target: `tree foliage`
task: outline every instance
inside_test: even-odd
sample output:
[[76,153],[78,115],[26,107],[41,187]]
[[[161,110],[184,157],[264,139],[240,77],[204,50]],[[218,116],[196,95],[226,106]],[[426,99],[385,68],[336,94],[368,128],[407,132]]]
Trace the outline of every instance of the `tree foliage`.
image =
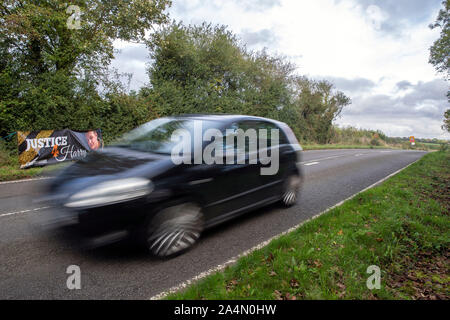
[[333,90],[333,84],[327,81],[323,80],[318,81],[309,79],[305,77],[296,77],[293,79],[294,89],[291,101],[293,103],[287,108],[293,110],[290,117],[286,117],[285,122],[289,123],[303,140],[321,143],[329,143],[334,133],[332,123],[340,114],[343,108],[350,103],[350,99],[341,92]]
[[442,125],[442,129],[448,131],[446,132],[450,132],[450,109],[447,109],[445,113],[444,114],[444,124]]
[[[439,12],[438,16],[434,24],[429,25],[431,29],[437,28],[441,29],[440,37],[433,44],[430,49],[430,55],[429,62],[435,67],[437,71],[445,75],[446,80],[450,80],[450,0],[446,0],[442,2],[443,8]],[[449,131],[448,120],[450,109],[447,109],[444,115],[444,125],[442,126],[443,130]],[[447,98],[450,103],[450,91],[447,91]]]
[[[79,15],[74,17],[79,23],[79,28],[70,28],[72,12],[65,2],[57,0],[4,0],[0,5],[0,96],[0,136],[12,131],[21,130],[70,127],[74,129],[86,129],[104,126],[104,118],[122,116],[121,112],[109,115],[104,112],[114,107],[114,102],[121,99],[123,92],[119,83],[111,80],[111,71],[108,67],[113,56],[113,40],[145,41],[145,32],[155,24],[160,24],[166,21],[167,17],[162,11],[170,4],[170,0],[141,0],[119,1],[81,0],[71,1],[71,5],[79,6]],[[128,97],[128,103],[137,97]],[[125,113],[134,114],[131,109]]]
[[336,92],[328,81],[316,81],[294,75],[295,66],[283,58],[269,55],[266,51],[256,52],[249,52],[234,35],[223,26],[213,26],[209,24],[203,24],[199,26],[186,26],[174,23],[160,31],[156,36],[155,41],[149,44],[153,64],[149,68],[151,91],[154,96],[159,114],[164,115],[186,113],[226,113],[255,115],[282,120],[290,124],[301,139],[327,143],[332,135],[332,122],[340,113],[343,107],[351,102],[342,92]]
[[446,0],[442,2],[443,8],[439,12],[438,16],[435,23],[431,24],[429,28],[440,28],[441,30],[440,37],[433,44],[430,49],[430,55],[429,62],[435,67],[438,72],[443,73],[448,80],[450,77],[450,0]]
[[[283,57],[271,55],[266,51],[253,52],[248,50],[241,40],[225,27],[208,24],[188,26],[175,22],[168,24],[165,10],[170,4],[170,0],[113,0],[109,1],[91,0],[74,0],[67,4],[58,0],[4,0],[0,5],[0,121],[0,137],[18,130],[32,130],[68,128],[82,130],[101,128],[107,141],[144,122],[159,116],[187,113],[227,113],[257,115],[281,120],[289,124],[301,140],[329,142],[333,135],[333,121],[351,100],[342,93],[335,90],[330,82],[313,80],[296,75],[296,66]],[[138,92],[127,93],[120,81],[120,76],[108,67],[115,53],[113,44],[115,40],[143,42],[148,45],[152,61],[149,68],[150,86],[141,88]],[[74,15],[74,4],[79,10]]]

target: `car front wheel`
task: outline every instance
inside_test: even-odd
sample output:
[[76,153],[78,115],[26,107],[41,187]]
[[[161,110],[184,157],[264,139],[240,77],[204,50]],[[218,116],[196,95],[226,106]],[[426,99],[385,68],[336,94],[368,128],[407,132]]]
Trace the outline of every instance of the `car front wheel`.
[[300,176],[296,174],[292,174],[286,179],[283,192],[281,201],[282,203],[285,207],[289,207],[293,206],[297,202],[300,188],[301,184],[301,178]]
[[150,252],[155,255],[161,257],[169,257],[183,252],[187,250],[195,244],[203,230],[203,215],[200,207],[193,203],[182,203],[166,207],[158,212],[148,224],[147,227],[146,245]]

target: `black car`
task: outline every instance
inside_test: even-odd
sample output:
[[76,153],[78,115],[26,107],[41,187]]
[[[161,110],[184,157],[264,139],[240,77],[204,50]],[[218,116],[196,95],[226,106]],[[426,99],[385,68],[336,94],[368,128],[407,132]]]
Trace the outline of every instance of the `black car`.
[[[301,148],[291,130],[285,123],[260,117],[233,115],[183,115],[153,120],[131,131],[112,144],[102,150],[90,153],[87,157],[72,164],[57,174],[48,187],[47,200],[51,201],[58,216],[70,218],[85,235],[99,239],[107,239],[108,235],[126,232],[142,242],[152,254],[163,257],[182,252],[193,245],[198,239],[202,231],[251,210],[276,202],[289,206],[296,202],[302,178],[299,166]],[[203,135],[211,128],[215,132],[224,134],[222,139],[196,142],[202,152],[213,142],[217,143],[223,152],[214,151],[211,155],[223,157],[223,163],[208,163],[198,160],[193,148],[183,155],[173,152],[177,145],[172,136],[180,129],[195,135],[199,123]],[[261,174],[272,165],[261,157],[255,162],[251,154],[261,155],[263,151],[270,155],[278,155],[278,168],[267,174]],[[253,129],[257,132],[268,132],[257,137],[257,144],[247,136],[241,144],[236,142],[239,129],[246,130]],[[271,132],[278,132],[277,140],[271,138]],[[244,155],[238,163],[237,154]]]

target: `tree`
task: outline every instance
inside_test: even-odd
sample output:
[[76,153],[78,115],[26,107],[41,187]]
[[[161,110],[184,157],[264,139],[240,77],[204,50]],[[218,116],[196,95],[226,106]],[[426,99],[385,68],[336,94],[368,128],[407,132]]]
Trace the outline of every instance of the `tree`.
[[249,52],[236,36],[222,26],[213,26],[209,24],[203,24],[199,26],[184,26],[179,23],[174,23],[157,33],[149,45],[150,53],[153,63],[149,69],[151,87],[140,90],[154,99],[160,115],[167,115],[185,113],[229,113],[262,116],[280,120],[289,124],[300,139],[318,142],[328,142],[333,133],[332,122],[340,113],[343,107],[350,103],[350,99],[341,92],[334,90],[333,85],[326,81],[313,81],[294,74],[296,67],[284,58],[270,55],[265,51]]
[[[436,40],[430,49],[430,55],[429,62],[435,67],[438,72],[443,73],[446,80],[450,79],[450,8],[450,0],[446,0],[442,2],[444,7],[440,10],[437,18],[434,24],[429,25],[431,29],[437,28],[441,28],[440,38]],[[444,125],[442,126],[443,130],[449,131],[449,119],[450,109],[447,109],[444,115]],[[450,103],[450,91],[447,91],[447,98]]]
[[332,123],[340,114],[345,106],[350,104],[351,100],[341,92],[334,90],[333,84],[324,80],[319,81],[311,80],[305,77],[295,77],[293,84],[294,89],[293,102],[293,106],[296,117],[297,127],[299,130],[297,134],[305,141],[312,141],[320,143],[328,143],[333,135],[333,128]]
[[[63,70],[71,75],[73,70],[80,75],[84,71],[91,76],[102,66],[108,65],[113,56],[113,41],[118,39],[128,41],[144,41],[146,30],[150,29],[155,23],[160,24],[166,21],[167,17],[163,12],[170,3],[170,0],[133,0],[129,1],[113,0],[108,1],[92,0],[84,0],[72,1],[70,8],[63,1],[55,0],[5,0],[0,6],[0,32],[3,36],[1,41],[2,53],[8,55],[8,63],[20,62],[22,75],[38,75],[44,72]],[[75,13],[80,12],[76,19],[79,23],[78,27],[72,22],[71,9]]]
[[450,27],[449,23],[450,19],[450,0],[446,0],[442,2],[444,8],[440,10],[437,18],[434,24],[429,25],[431,29],[437,28],[441,28],[440,38],[436,40],[433,44],[430,49],[430,55],[429,62],[435,67],[437,71],[444,74],[448,80],[450,76]]
[[444,124],[442,125],[442,129],[448,131],[446,132],[450,132],[450,109],[446,109],[448,110],[444,113]]
[[116,81],[112,81],[108,67],[114,55],[113,41],[118,40],[144,42],[147,29],[168,20],[164,11],[170,4],[170,0],[131,0],[127,1],[115,0],[106,1],[96,0],[79,0],[71,1],[71,7],[59,0],[4,0],[0,5],[0,94],[0,136],[15,130],[70,127],[80,129],[98,126],[99,116],[106,107],[108,96],[118,92],[119,85]]
[[293,69],[291,65],[285,62],[280,58],[269,56],[266,52],[253,53],[246,50],[237,37],[223,26],[214,26],[205,23],[199,26],[184,26],[177,22],[160,31],[155,37],[156,40],[149,44],[151,58],[155,62],[149,67],[150,82],[158,107],[159,113],[163,115],[185,113],[197,113],[201,112],[218,113],[243,113],[253,115],[270,116],[275,117],[282,105],[288,103],[289,99],[288,78]]

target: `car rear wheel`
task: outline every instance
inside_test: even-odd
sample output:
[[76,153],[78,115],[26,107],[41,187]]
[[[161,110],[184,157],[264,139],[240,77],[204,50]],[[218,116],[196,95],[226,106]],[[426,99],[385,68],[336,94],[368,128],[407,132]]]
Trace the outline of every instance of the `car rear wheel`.
[[292,174],[286,179],[285,183],[281,201],[282,203],[285,207],[289,207],[294,206],[298,199],[298,196],[301,184],[301,178],[300,176],[296,174]]
[[203,230],[203,215],[200,207],[193,203],[188,202],[167,207],[158,212],[150,222],[147,227],[146,245],[150,252],[155,255],[161,257],[169,257],[183,252],[187,250],[195,244]]

